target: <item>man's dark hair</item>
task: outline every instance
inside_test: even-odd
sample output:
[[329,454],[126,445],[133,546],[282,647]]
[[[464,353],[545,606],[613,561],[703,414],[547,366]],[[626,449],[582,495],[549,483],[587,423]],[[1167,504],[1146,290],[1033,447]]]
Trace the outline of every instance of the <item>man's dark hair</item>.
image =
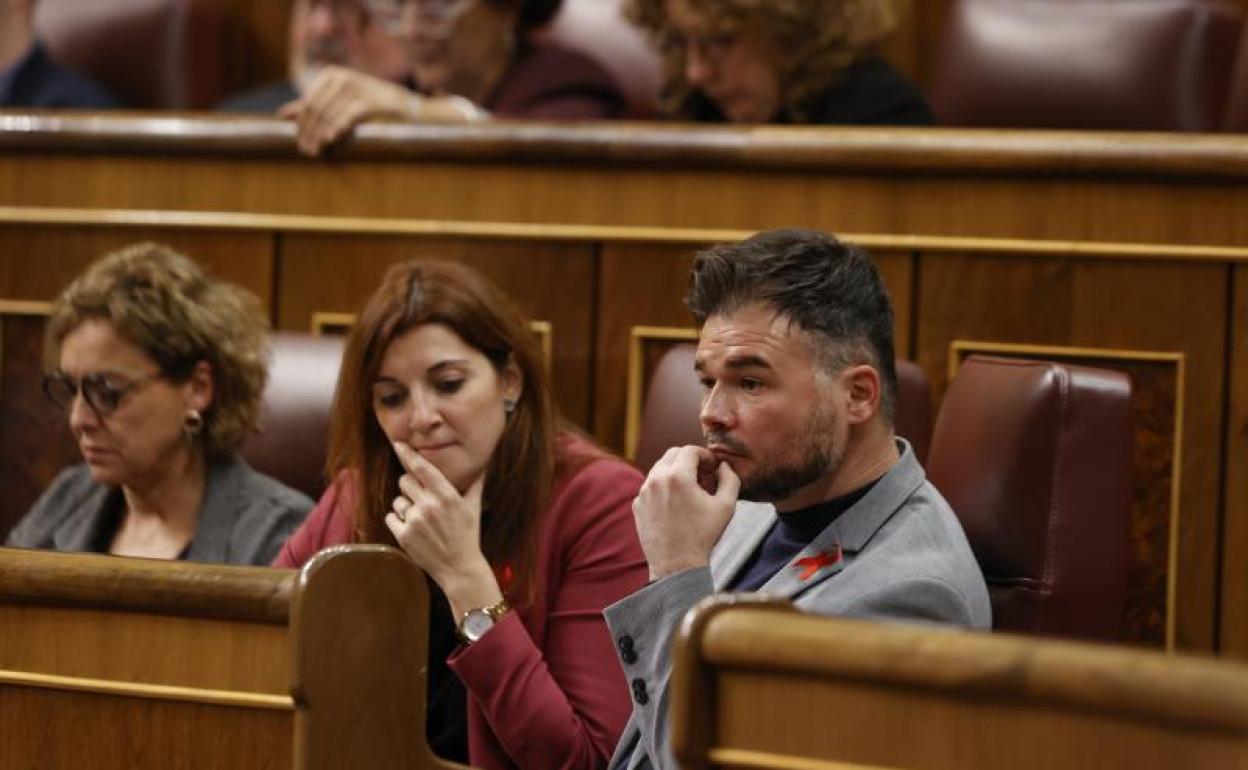
[[882,379],[881,411],[888,423],[892,424],[897,386],[893,342],[893,313],[888,294],[867,251],[818,231],[798,229],[765,230],[739,243],[715,246],[695,256],[686,303],[700,327],[710,316],[730,314],[752,303],[763,303],[813,336],[816,358],[828,373],[838,372],[848,365],[869,364],[878,370]]

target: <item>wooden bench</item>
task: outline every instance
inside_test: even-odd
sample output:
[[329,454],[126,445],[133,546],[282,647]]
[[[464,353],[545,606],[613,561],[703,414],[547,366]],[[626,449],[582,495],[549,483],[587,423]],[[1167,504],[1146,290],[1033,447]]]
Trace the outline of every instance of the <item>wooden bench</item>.
[[1105,646],[805,615],[782,603],[714,597],[685,617],[675,645],[670,714],[673,746],[683,769],[764,768],[795,770],[1033,770],[1048,769],[1145,770],[1149,768],[1248,768],[1248,667],[1239,664]]
[[344,546],[325,550],[299,571],[223,566],[0,548],[0,768],[299,768],[420,768],[455,767],[432,756],[425,739],[425,693],[427,590],[423,576],[399,551],[379,546]]

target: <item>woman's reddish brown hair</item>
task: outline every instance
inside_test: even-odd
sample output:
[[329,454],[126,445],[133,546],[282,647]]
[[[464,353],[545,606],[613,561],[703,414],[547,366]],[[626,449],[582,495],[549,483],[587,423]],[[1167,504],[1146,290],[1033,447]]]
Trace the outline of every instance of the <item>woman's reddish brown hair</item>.
[[331,417],[328,471],[330,479],[353,477],[360,487],[353,519],[355,541],[397,545],[384,523],[403,471],[373,412],[372,389],[389,343],[411,330],[426,324],[442,324],[479,351],[501,372],[510,359],[524,379],[521,394],[489,463],[483,495],[482,551],[496,571],[507,565],[514,577],[504,590],[514,602],[531,596],[539,520],[549,501],[554,476],[556,418],[550,386],[539,345],[522,314],[499,288],[473,269],[458,264],[434,261],[411,261],[392,266],[353,325],[345,350]]

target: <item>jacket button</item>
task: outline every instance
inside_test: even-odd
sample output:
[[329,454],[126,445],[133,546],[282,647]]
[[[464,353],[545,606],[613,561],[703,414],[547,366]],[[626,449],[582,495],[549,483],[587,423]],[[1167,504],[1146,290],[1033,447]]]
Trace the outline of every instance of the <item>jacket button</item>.
[[634,678],[631,683],[634,699],[638,704],[643,706],[647,704],[649,700],[646,684],[644,680],[640,678]]
[[633,638],[629,635],[622,635],[617,641],[617,645],[622,662],[629,665],[633,664],[638,660],[638,656],[635,650]]

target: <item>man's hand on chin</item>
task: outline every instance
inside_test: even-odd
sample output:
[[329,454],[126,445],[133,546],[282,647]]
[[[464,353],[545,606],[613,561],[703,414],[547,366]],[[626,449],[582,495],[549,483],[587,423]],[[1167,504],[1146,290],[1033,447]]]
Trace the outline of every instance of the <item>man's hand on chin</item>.
[[734,510],[740,485],[740,479],[726,462],[720,462],[705,448],[695,445],[669,449],[652,468],[632,506],[639,538],[650,568],[650,580],[657,580],[679,572],[709,564],[711,551],[725,530]]

